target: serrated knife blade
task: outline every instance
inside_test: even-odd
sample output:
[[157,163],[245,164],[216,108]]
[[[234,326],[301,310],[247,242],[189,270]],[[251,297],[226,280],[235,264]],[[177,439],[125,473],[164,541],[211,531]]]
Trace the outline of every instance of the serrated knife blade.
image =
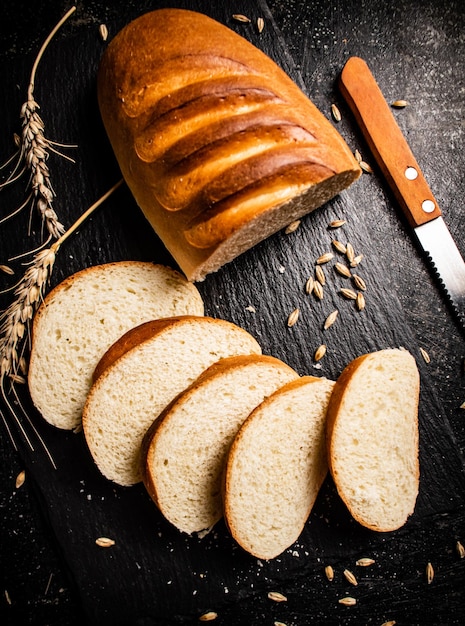
[[376,161],[393,192],[440,284],[461,326],[465,330],[465,262],[443,218],[442,213],[407,142],[398,125],[394,116],[366,62],[358,57],[351,57],[346,63],[341,73],[339,84],[341,92],[352,112]]

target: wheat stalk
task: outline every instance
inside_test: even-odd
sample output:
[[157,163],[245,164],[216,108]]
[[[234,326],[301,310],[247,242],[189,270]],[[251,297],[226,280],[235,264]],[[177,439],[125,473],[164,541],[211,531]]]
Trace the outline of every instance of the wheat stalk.
[[34,97],[35,78],[39,63],[49,43],[56,33],[76,9],[74,5],[62,18],[54,28],[44,42],[36,58],[32,68],[27,94],[27,101],[21,106],[20,116],[22,127],[21,136],[15,136],[15,141],[18,147],[17,152],[0,167],[1,169],[7,166],[16,158],[16,162],[11,172],[6,180],[0,184],[0,190],[20,179],[25,173],[29,172],[28,193],[25,201],[16,209],[0,220],[0,224],[18,214],[25,206],[30,205],[36,208],[48,232],[50,238],[58,239],[65,230],[64,226],[60,222],[53,206],[53,202],[55,195],[50,179],[50,174],[47,162],[51,151],[72,161],[68,156],[60,152],[56,147],[65,147],[49,139],[44,134],[45,129],[43,121],[38,112],[39,106]]
[[[50,454],[20,403],[14,387],[16,383],[26,383],[25,377],[27,369],[25,354],[25,340],[28,335],[30,323],[37,307],[42,300],[52,272],[58,251],[62,245],[104,201],[117,189],[122,185],[124,180],[120,180],[80,216],[69,229],[64,232],[49,248],[36,252],[28,268],[21,279],[13,288],[15,297],[13,301],[0,315],[0,381],[1,393],[6,404],[28,444],[33,449],[32,445],[23,428],[14,408],[8,399],[8,394],[5,388],[5,380],[10,379],[10,388],[15,393],[16,403],[20,408],[39,438],[49,457],[53,461]],[[15,448],[18,449],[4,415],[0,410],[0,415]]]

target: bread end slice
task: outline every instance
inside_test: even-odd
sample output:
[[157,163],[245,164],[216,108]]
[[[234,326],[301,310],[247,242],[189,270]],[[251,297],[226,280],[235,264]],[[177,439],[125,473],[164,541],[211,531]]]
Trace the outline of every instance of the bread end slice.
[[414,511],[419,485],[418,432],[419,375],[415,360],[408,351],[401,349],[387,349],[358,357],[347,366],[337,380],[328,408],[327,437],[329,467],[338,492],[354,519],[364,526],[373,530],[383,532],[396,530],[403,525]]

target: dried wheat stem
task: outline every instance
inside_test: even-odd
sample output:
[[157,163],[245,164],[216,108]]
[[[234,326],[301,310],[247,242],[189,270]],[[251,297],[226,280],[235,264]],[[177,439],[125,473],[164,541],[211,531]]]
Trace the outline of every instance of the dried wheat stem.
[[[52,205],[55,194],[50,181],[50,173],[46,162],[51,151],[65,158],[70,158],[55,149],[58,144],[46,138],[44,132],[44,123],[38,113],[39,106],[34,97],[34,88],[36,71],[44,52],[51,40],[62,25],[77,8],[73,6],[58,23],[44,42],[34,62],[27,91],[27,100],[21,107],[20,118],[22,122],[22,132],[18,142],[17,161],[7,180],[0,185],[0,189],[18,180],[24,173],[30,172],[29,184],[31,191],[25,203],[2,219],[4,221],[14,216],[31,200],[33,205],[38,211],[48,232],[53,238],[57,238],[64,232],[65,228],[59,221],[56,213]],[[9,159],[5,165],[12,160]]]
[[67,20],[76,10],[76,6],[72,6],[68,11],[61,19],[52,30],[46,39],[43,43],[41,49],[40,49],[32,68],[29,87],[28,94],[28,99],[32,98],[32,94],[34,87],[35,75],[40,61],[47,47],[52,39],[61,27]]
[[82,214],[66,232],[56,241],[52,245],[50,249],[56,253],[59,249],[65,240],[69,238],[96,209],[103,203],[107,200],[109,196],[117,190],[123,183],[123,179],[121,179]]

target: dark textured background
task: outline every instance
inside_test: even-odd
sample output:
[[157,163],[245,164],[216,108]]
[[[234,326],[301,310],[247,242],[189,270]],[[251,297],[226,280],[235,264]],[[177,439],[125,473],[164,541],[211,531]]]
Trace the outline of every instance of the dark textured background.
[[[416,355],[422,378],[420,421],[422,478],[416,512],[400,531],[381,535],[363,530],[348,517],[328,478],[304,532],[296,546],[273,564],[260,564],[235,549],[222,526],[203,543],[182,538],[161,519],[141,489],[123,490],[111,487],[97,473],[79,436],[53,431],[32,415],[57,460],[58,470],[52,470],[40,449],[34,455],[22,444],[16,454],[3,428],[0,437],[2,531],[0,540],[2,587],[0,618],[7,624],[194,624],[205,609],[218,611],[217,624],[373,624],[395,619],[397,624],[460,624],[465,622],[465,559],[460,560],[454,547],[457,540],[465,544],[464,491],[465,414],[459,407],[465,399],[463,380],[463,339],[386,186],[375,169],[375,175],[364,175],[352,188],[305,220],[291,237],[280,233],[199,285],[209,314],[237,322],[255,334],[266,352],[281,358],[303,373],[318,373],[335,379],[347,362],[362,352],[402,345]],[[112,37],[128,20],[156,6],[186,6],[216,17],[266,51],[289,72],[330,119],[330,104],[336,102],[344,116],[337,129],[370,162],[370,156],[337,90],[335,81],[349,55],[365,57],[388,101],[405,97],[411,105],[395,114],[431,186],[463,254],[465,180],[463,175],[465,19],[462,0],[382,3],[351,1],[224,2],[220,5],[201,1],[180,3],[83,1],[55,40],[39,69],[36,92],[50,138],[77,145],[75,165],[50,157],[59,214],[68,225],[118,178],[118,173],[99,120],[94,91],[95,70],[105,45],[98,36],[99,23],[107,23]],[[0,160],[9,156],[34,56],[48,32],[71,4],[62,1],[22,2],[4,6],[0,28],[1,119]],[[60,251],[51,284],[90,264],[126,258],[171,262],[157,238],[147,229],[127,190],[120,190]],[[341,216],[348,220],[343,233],[365,257],[362,273],[368,284],[366,310],[361,315],[339,301],[334,289],[321,304],[305,296],[302,288],[316,258],[329,244],[328,221]],[[0,228],[0,263],[31,244],[25,237],[28,215]],[[232,13],[265,17],[265,31],[231,21]],[[21,198],[21,186],[1,192],[1,215]],[[321,321],[337,305],[341,310],[340,322],[323,335]],[[116,548],[102,553],[92,542],[101,534],[117,538]],[[324,339],[329,353],[316,371],[311,354]],[[288,330],[285,319],[297,305],[302,311],[298,325]],[[361,556],[374,556],[377,564],[363,571],[353,564]],[[341,575],[345,567],[354,570],[361,581],[355,589]],[[269,590],[280,590],[289,600],[276,605],[266,597]],[[343,607],[336,601],[347,594],[359,599],[356,607]],[[426,562],[432,561],[436,574],[431,586],[425,583]],[[331,562],[337,575],[329,585],[322,569]],[[15,477],[26,467],[26,483],[15,490]],[[428,366],[420,357],[420,346],[431,355]]]

